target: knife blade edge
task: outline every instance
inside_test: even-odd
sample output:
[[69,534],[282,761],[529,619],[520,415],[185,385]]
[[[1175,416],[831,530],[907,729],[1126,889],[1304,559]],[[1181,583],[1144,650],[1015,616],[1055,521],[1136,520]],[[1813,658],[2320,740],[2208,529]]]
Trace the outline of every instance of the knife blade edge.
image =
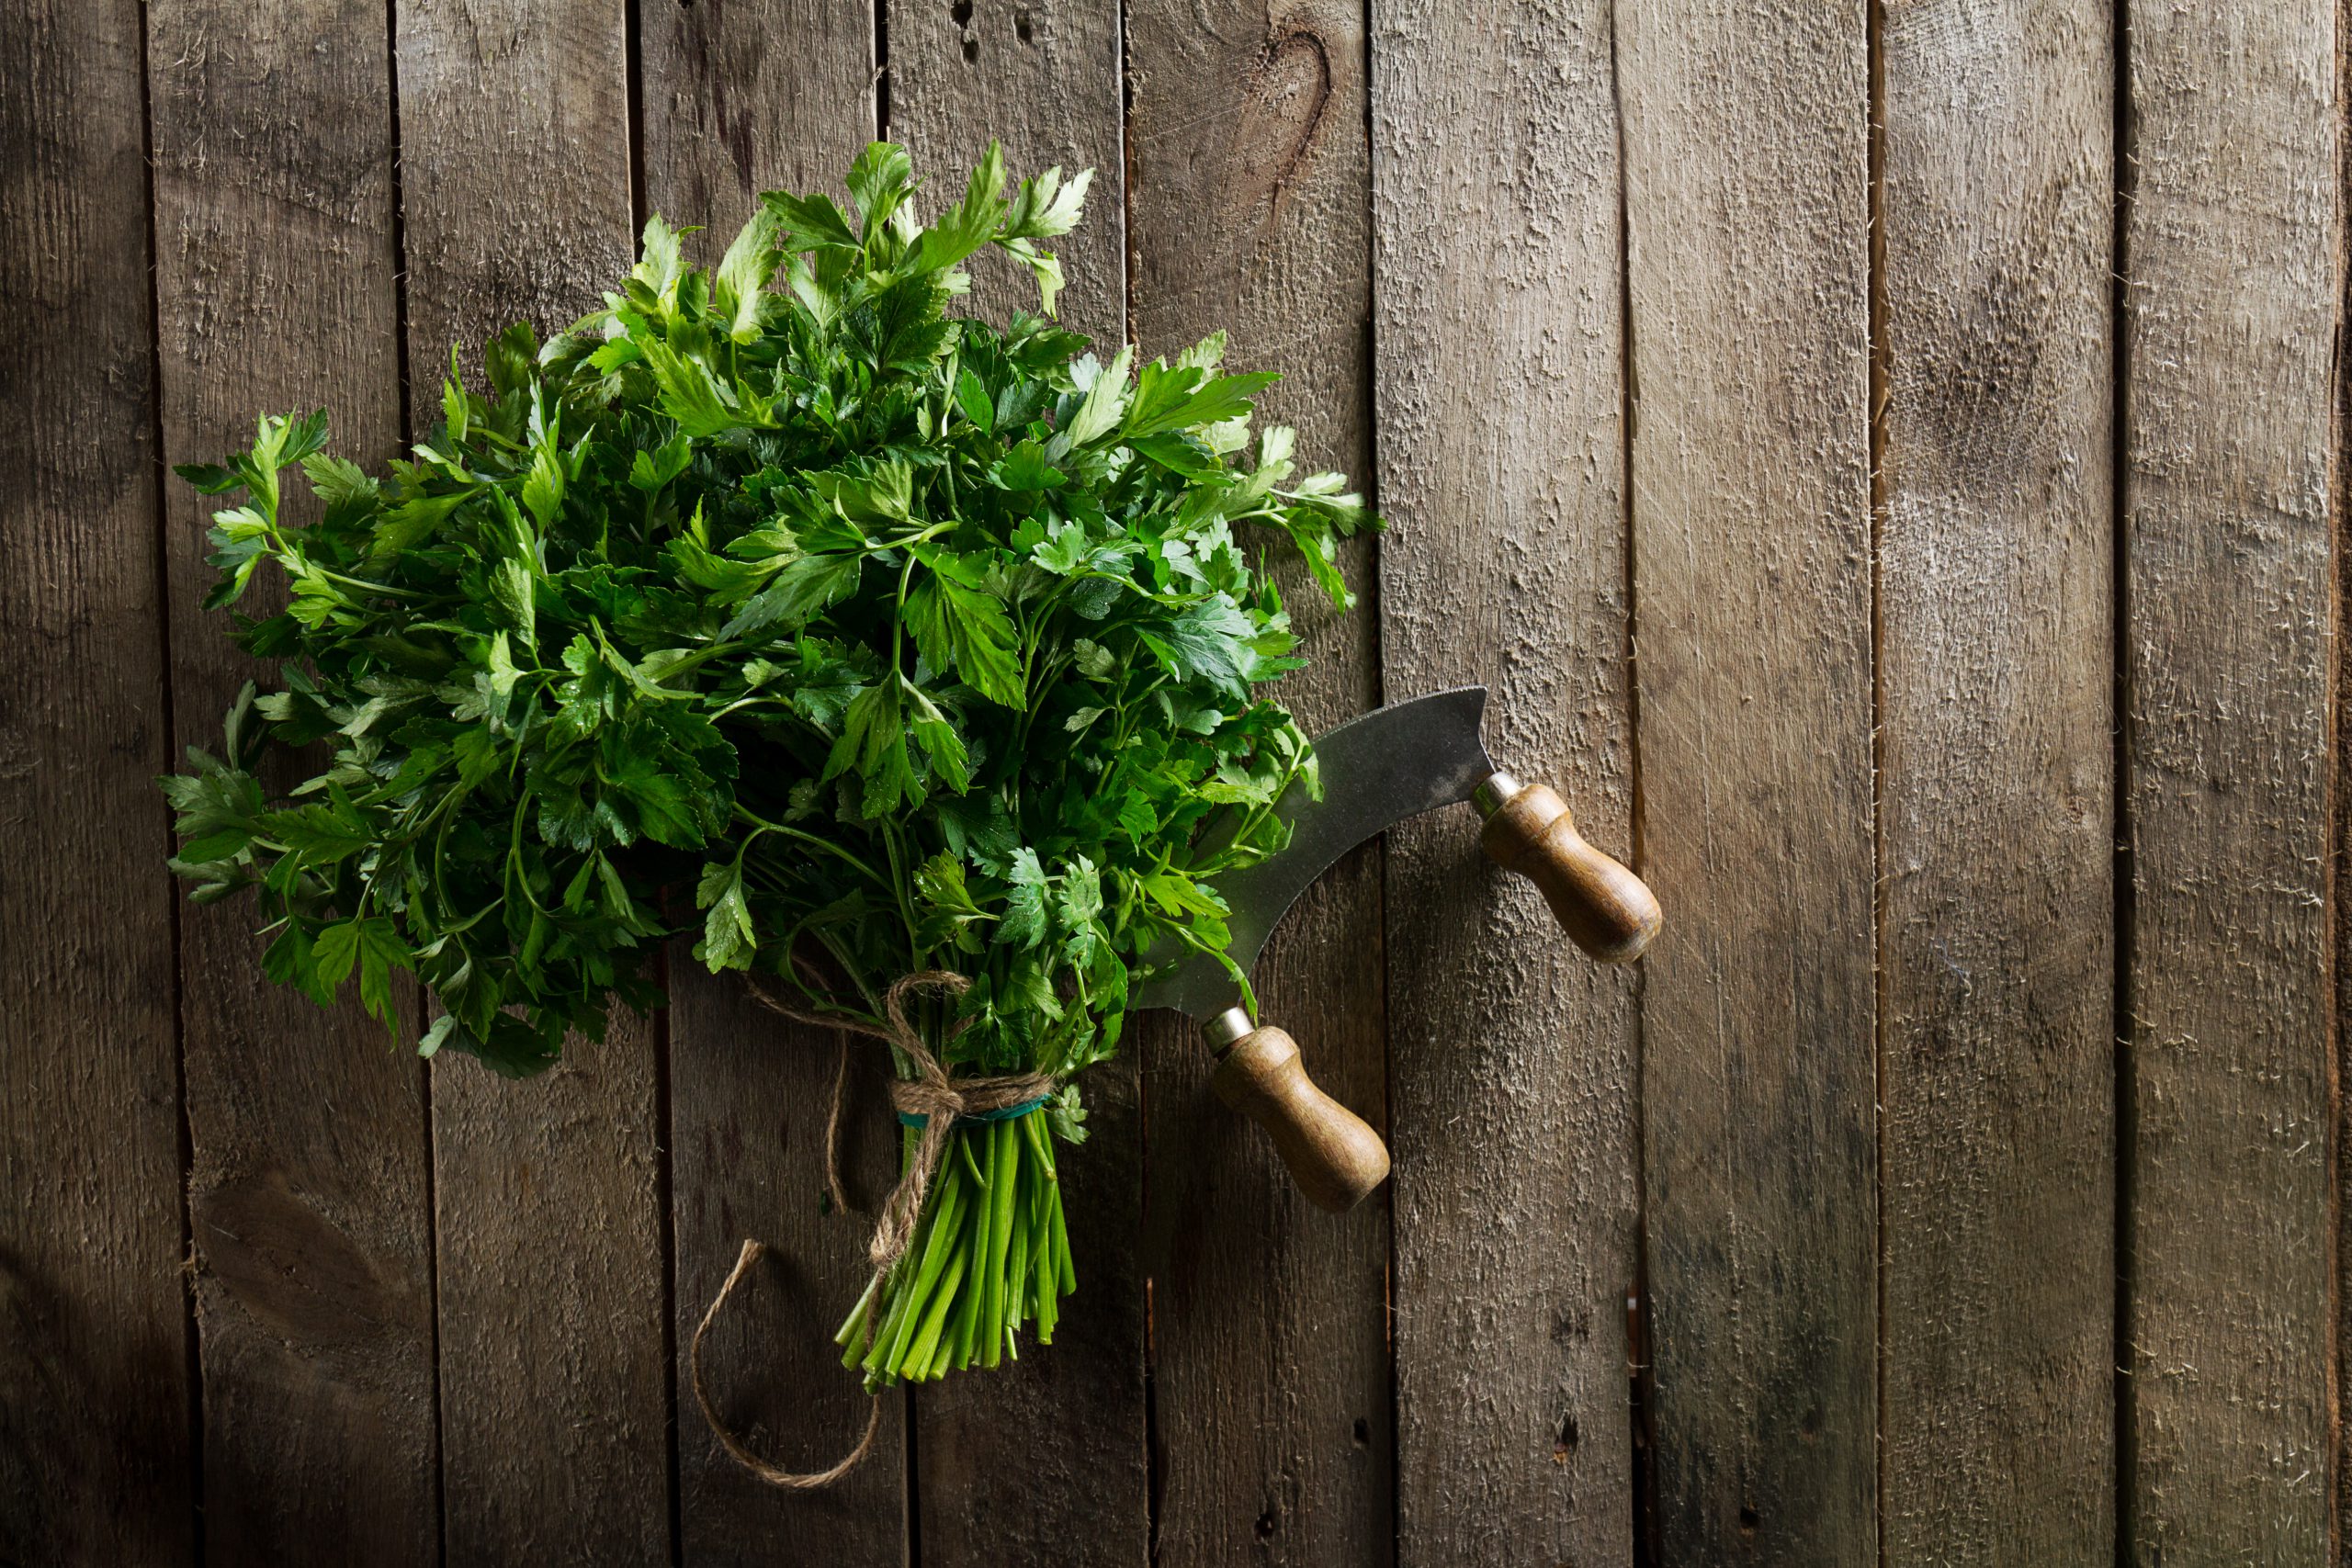
[[[1227,954],[1245,974],[1253,971],[1267,939],[1296,900],[1349,851],[1411,816],[1466,799],[1494,772],[1480,734],[1487,688],[1465,686],[1375,708],[1337,727],[1311,742],[1320,767],[1323,798],[1317,802],[1294,789],[1275,809],[1292,827],[1291,842],[1268,859],[1216,879],[1213,885],[1229,906]],[[1212,954],[1193,953],[1159,966],[1148,952],[1144,960],[1159,971],[1136,992],[1128,1010],[1167,1006],[1205,1020],[1239,1000],[1231,976]]]

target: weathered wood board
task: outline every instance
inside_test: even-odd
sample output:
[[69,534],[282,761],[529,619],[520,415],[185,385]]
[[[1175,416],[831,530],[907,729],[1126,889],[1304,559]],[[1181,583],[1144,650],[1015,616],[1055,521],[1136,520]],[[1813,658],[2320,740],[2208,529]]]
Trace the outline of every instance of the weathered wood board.
[[0,269],[9,327],[0,451],[7,479],[0,597],[0,813],[13,844],[0,884],[0,980],[11,1003],[0,1016],[0,1561],[189,1562],[197,1556],[192,1422],[198,1391],[179,1265],[186,1247],[174,961],[176,892],[155,875],[170,820],[150,782],[170,749],[164,610],[157,573],[158,476],[153,447],[154,343],[142,119],[141,9],[130,4],[12,4],[0,42]]
[[[182,908],[179,956],[196,1294],[204,1380],[201,1441],[209,1485],[201,1521],[208,1561],[294,1562],[339,1539],[349,1561],[412,1563],[431,1559],[439,1537],[433,1258],[424,1071],[408,1033],[392,1038],[353,1007],[327,1015],[290,990],[254,983],[262,947],[248,901]],[[334,450],[372,464],[398,449],[402,423],[389,34],[382,6],[317,0],[296,6],[151,6],[146,55],[153,142],[161,424],[166,462],[210,462],[252,442],[254,413],[328,410]],[[227,615],[199,608],[219,573],[203,563],[211,501],[175,477],[164,481],[175,741],[221,751],[220,716],[254,669],[226,641]],[[295,1487],[251,1483],[278,1473],[306,1478]],[[243,607],[279,592],[263,581]]]
[[[1389,1254],[1383,1197],[1335,1218],[1303,1199],[1265,1139],[1209,1091],[1211,1059],[1189,1024],[1152,1019],[1145,1077],[1149,1151],[1145,1264],[1152,1277],[1151,1365],[1158,1485],[1154,1541],[1163,1562],[1379,1564],[1392,1556],[1394,1447],[1384,1292]],[[1234,369],[1278,369],[1285,378],[1259,401],[1258,423],[1295,426],[1304,471],[1332,468],[1371,485],[1370,255],[1363,16],[1346,5],[1130,6],[1127,44],[1132,329],[1143,355],[1170,355],[1223,329]],[[1367,847],[1286,919],[1254,976],[1263,1019],[1295,1034],[1316,1082],[1377,1127],[1385,1122],[1385,1069],[1380,855]],[[1378,645],[1372,615],[1340,615],[1296,562],[1277,570],[1310,664],[1279,691],[1310,732],[1330,727],[1379,700]],[[1368,539],[1346,549],[1342,568],[1365,613],[1375,601],[1374,557]]]
[[1640,0],[1619,10],[1630,293],[1634,590],[1645,863],[1671,925],[1645,963],[1641,1044],[1646,1267],[1659,1562],[1851,1564],[1877,1560],[1877,1283],[1870,350],[1869,45],[1862,4],[1802,5],[1762,14],[1719,0]]
[[1979,8],[1891,7],[1882,31],[1880,646],[1879,649],[1883,1280],[1881,1425],[1884,1547],[1889,1562],[2111,1560],[2114,1510],[2083,1504],[2113,1487],[2115,1285],[2112,562],[2113,35],[2106,6],[2036,2]]
[[[673,1415],[657,1060],[650,1025],[619,1011],[605,1043],[570,1042],[561,1066],[532,1082],[503,1081],[470,1059],[436,1060],[432,1074],[446,1553],[453,1563],[543,1557],[580,1562],[642,1562],[670,1552],[670,1424]],[[413,426],[431,428],[452,343],[469,377],[480,376],[480,344],[514,320],[530,320],[544,339],[586,311],[633,260],[626,8],[616,3],[568,9],[561,28],[545,27],[528,4],[401,0],[395,14]]]
[[818,0],[763,0],[721,6],[675,5],[639,15],[638,43],[639,103],[644,204],[677,226],[702,225],[709,260],[716,260],[740,224],[752,216],[762,190],[837,190],[842,173],[876,132],[876,36],[872,12]]
[[2332,9],[2231,6],[2134,12],[2129,37],[2132,179],[2124,237],[2123,687],[2131,888],[2126,944],[2127,1229],[2121,1526],[2133,1561],[2334,1562],[2338,1534],[2330,1483],[2336,1421],[2333,1139],[2336,1111],[2330,885],[2337,434],[2333,417],[2345,263],[2339,195],[2340,61]]
[[[2332,7],[1999,0],[1747,6],[1720,1],[630,0],[0,4],[0,294],[10,314],[0,608],[0,1562],[2332,1562],[2342,1550],[2345,1145],[2338,1038],[2339,704],[2346,70]],[[818,1469],[847,1451],[869,1407],[830,1346],[897,1161],[876,1057],[854,1073],[844,1149],[854,1213],[821,1201],[835,1038],[778,1020],[672,944],[669,1008],[516,1085],[262,985],[247,907],[190,908],[164,871],[169,816],[150,778],[203,743],[247,671],[203,612],[206,502],[165,469],[241,444],[256,412],[328,408],[338,450],[372,460],[435,425],[447,355],[518,317],[560,331],[626,270],[649,211],[713,258],[764,188],[827,189],[874,136],[909,144],[935,210],[992,136],[1013,171],[1096,169],[1088,224],[1064,243],[1067,323],[1159,355],[1222,327],[1309,466],[1349,469],[1392,527],[1343,554],[1363,613],[1335,618],[1297,571],[1282,581],[1316,662],[1282,692],[1312,728],[1387,699],[1483,681],[1498,761],[1561,786],[1587,835],[1653,879],[1668,928],[1637,971],[1604,971],[1572,951],[1454,809],[1346,859],[1276,937],[1259,989],[1323,1084],[1390,1134],[1393,1184],[1341,1219],[1306,1207],[1256,1131],[1215,1102],[1191,1026],[1147,1017],[1084,1085],[1093,1138],[1064,1162],[1080,1286],[1057,1342],[1003,1371],[886,1397],[875,1451],[831,1492],[782,1492],[729,1461],[695,1404],[686,1346],[747,1236],[772,1249],[709,1337],[706,1371],[726,1419],[779,1464]],[[997,316],[1035,298],[1013,267],[977,257],[972,310]]]
[[[1543,15],[1430,3],[1375,14],[1372,74],[1378,498],[1393,531],[1382,543],[1379,612],[1385,695],[1398,699],[1475,681],[1491,687],[1487,739],[1505,767],[1560,788],[1595,841],[1630,855],[1634,808],[1629,672],[1619,175],[1608,6],[1577,3]],[[1417,1567],[1477,1561],[1623,1562],[1634,1551],[1625,1294],[1635,1280],[1634,983],[1567,948],[1535,894],[1483,860],[1472,815],[1455,809],[1390,834],[1386,888],[1395,1266],[1398,1562]]]

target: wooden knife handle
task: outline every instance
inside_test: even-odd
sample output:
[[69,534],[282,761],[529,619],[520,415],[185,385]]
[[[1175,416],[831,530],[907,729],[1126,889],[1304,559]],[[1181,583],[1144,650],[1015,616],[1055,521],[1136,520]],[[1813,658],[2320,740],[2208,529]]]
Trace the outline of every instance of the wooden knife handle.
[[1535,883],[1563,931],[1593,957],[1604,963],[1624,963],[1638,957],[1660,929],[1663,915],[1654,893],[1630,869],[1591,846],[1575,828],[1566,802],[1549,786],[1537,784],[1520,788],[1497,807],[1485,822],[1481,840],[1490,859]]
[[1220,1055],[1212,1081],[1218,1098],[1258,1122],[1267,1132],[1299,1188],[1310,1201],[1329,1212],[1342,1213],[1353,1207],[1380,1185],[1390,1170],[1390,1157],[1382,1138],[1365,1122],[1317,1088],[1303,1067],[1297,1044],[1283,1030],[1261,1025],[1233,1042]]

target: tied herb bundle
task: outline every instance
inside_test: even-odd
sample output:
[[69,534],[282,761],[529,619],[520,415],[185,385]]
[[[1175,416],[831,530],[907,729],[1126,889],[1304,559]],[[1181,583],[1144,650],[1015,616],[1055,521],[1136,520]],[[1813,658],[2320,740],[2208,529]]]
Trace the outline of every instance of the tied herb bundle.
[[682,931],[709,969],[746,971],[786,1010],[890,1041],[902,1086],[1013,1081],[1043,1088],[983,1117],[905,1115],[909,1205],[841,1339],[872,1387],[1000,1359],[1026,1324],[1046,1342],[1073,1281],[1053,1146],[1082,1136],[1075,1073],[1114,1050],[1141,955],[1226,949],[1218,876],[1279,849],[1278,796],[1316,784],[1308,745],[1285,711],[1255,688],[1297,665],[1288,615],[1246,541],[1289,538],[1335,605],[1349,604],[1333,546],[1365,519],[1340,475],[1296,473],[1289,429],[1250,430],[1251,399],[1272,377],[1222,373],[1218,336],[1168,362],[1098,361],[1047,317],[1016,313],[1002,328],[949,315],[968,257],[992,247],[1032,273],[1047,313],[1062,275],[1044,243],[1076,224],[1088,178],[1008,181],[994,146],[957,202],[923,225],[907,154],[877,142],[848,172],[849,212],[826,197],[771,193],[713,271],[685,265],[677,231],[650,221],[639,263],[602,308],[544,344],[521,324],[488,343],[481,379],[446,381],[442,425],[379,476],[326,452],[323,417],[263,419],[250,452],[182,475],[234,501],[213,519],[214,607],[236,607],[265,561],[284,576],[284,609],[234,617],[237,644],[277,670],[275,691],[244,694],[227,718],[225,750],[165,781],[196,900],[254,891],[266,919],[266,974],[326,1003],[352,981],[368,1010],[396,1029],[395,974],[416,976],[440,1003],[419,1052],[460,1051],[515,1077],[548,1066],[569,1032],[602,1038],[611,1000],[650,1008],[649,954]]

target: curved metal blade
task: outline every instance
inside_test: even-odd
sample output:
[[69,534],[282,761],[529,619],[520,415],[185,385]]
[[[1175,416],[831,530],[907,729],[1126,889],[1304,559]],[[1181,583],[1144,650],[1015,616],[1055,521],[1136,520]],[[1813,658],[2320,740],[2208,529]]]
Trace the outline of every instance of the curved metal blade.
[[[1347,852],[1402,819],[1438,807],[1463,801],[1494,772],[1480,737],[1487,688],[1468,686],[1384,706],[1350,720],[1314,740],[1324,798],[1316,802],[1295,789],[1284,796],[1275,812],[1292,824],[1292,839],[1283,850],[1261,863],[1217,879],[1215,886],[1229,905],[1227,953],[1245,974],[1252,970],[1269,935],[1300,895]],[[1194,954],[1156,975],[1136,993],[1130,1008],[1170,1007],[1206,1019],[1234,1005],[1239,998],[1229,974],[1210,956]]]

